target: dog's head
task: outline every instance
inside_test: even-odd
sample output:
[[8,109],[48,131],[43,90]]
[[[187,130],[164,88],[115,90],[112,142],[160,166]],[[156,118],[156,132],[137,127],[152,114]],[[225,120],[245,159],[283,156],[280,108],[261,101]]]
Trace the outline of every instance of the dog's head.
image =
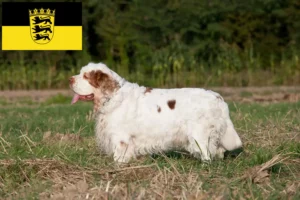
[[70,87],[74,92],[74,96],[72,100],[72,104],[76,103],[79,100],[90,101],[94,101],[96,109],[103,103],[104,99],[110,98],[113,94],[115,92],[120,88],[120,82],[121,78],[117,74],[112,71],[105,65],[101,63],[96,64],[94,63],[90,63],[81,69],[80,74],[70,77],[69,82]]

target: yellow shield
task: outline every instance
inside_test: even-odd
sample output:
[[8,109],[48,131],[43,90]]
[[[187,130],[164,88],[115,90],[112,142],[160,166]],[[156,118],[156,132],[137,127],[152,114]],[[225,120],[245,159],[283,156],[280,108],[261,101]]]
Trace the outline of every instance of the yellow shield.
[[42,9],[39,9],[29,10],[30,25],[31,37],[33,41],[39,44],[45,44],[49,43],[52,39],[54,35],[54,22],[55,20],[54,11],[47,10],[40,8]]

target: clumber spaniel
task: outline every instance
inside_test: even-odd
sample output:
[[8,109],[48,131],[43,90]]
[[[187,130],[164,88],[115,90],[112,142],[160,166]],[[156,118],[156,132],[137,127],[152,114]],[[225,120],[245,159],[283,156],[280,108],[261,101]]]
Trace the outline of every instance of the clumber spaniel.
[[130,83],[108,68],[105,64],[99,63],[90,63],[81,69],[80,74],[73,76],[69,79],[70,83],[70,87],[75,93],[72,101],[72,105],[79,100],[89,100],[94,101],[94,113],[96,117],[96,140],[101,150],[108,154],[113,155],[114,160],[118,162],[127,162],[131,159],[141,155],[156,153],[177,149],[182,149],[189,152],[194,156],[204,161],[209,161],[215,157],[223,158],[225,150],[230,151],[241,147],[242,143],[240,138],[235,130],[229,115],[229,110],[227,105],[219,94],[212,91],[198,88],[166,89],[154,89],[147,87],[140,86],[135,83]]

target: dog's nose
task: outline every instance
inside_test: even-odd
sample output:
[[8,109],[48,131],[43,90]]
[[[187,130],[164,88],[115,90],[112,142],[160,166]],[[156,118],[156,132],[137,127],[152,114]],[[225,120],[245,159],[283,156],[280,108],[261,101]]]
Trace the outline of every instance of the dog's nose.
[[73,85],[75,81],[74,77],[70,77],[69,80],[69,84],[72,85]]

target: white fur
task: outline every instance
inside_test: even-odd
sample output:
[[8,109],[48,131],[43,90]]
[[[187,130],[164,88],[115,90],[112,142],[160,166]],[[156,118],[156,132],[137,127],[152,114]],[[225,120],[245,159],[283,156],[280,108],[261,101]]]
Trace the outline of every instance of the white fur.
[[[152,91],[145,93],[146,88],[137,84],[128,82],[103,64],[90,63],[82,68],[79,75],[74,76],[75,82],[72,88],[77,94],[84,95],[92,93],[98,94],[95,90],[83,77],[83,72],[89,72],[93,70],[100,70],[107,74],[119,83],[120,87],[100,109],[96,112],[96,139],[99,146],[105,153],[113,155],[115,161],[122,162],[127,162],[132,158],[141,155],[163,152],[175,149],[183,149],[189,152],[196,157],[204,161],[208,161],[216,156],[222,158],[225,150],[233,150],[241,147],[242,143],[230,119],[228,106],[220,95],[212,91],[198,88],[166,89],[153,89]],[[176,102],[174,109],[170,109],[167,102],[174,99]]]

